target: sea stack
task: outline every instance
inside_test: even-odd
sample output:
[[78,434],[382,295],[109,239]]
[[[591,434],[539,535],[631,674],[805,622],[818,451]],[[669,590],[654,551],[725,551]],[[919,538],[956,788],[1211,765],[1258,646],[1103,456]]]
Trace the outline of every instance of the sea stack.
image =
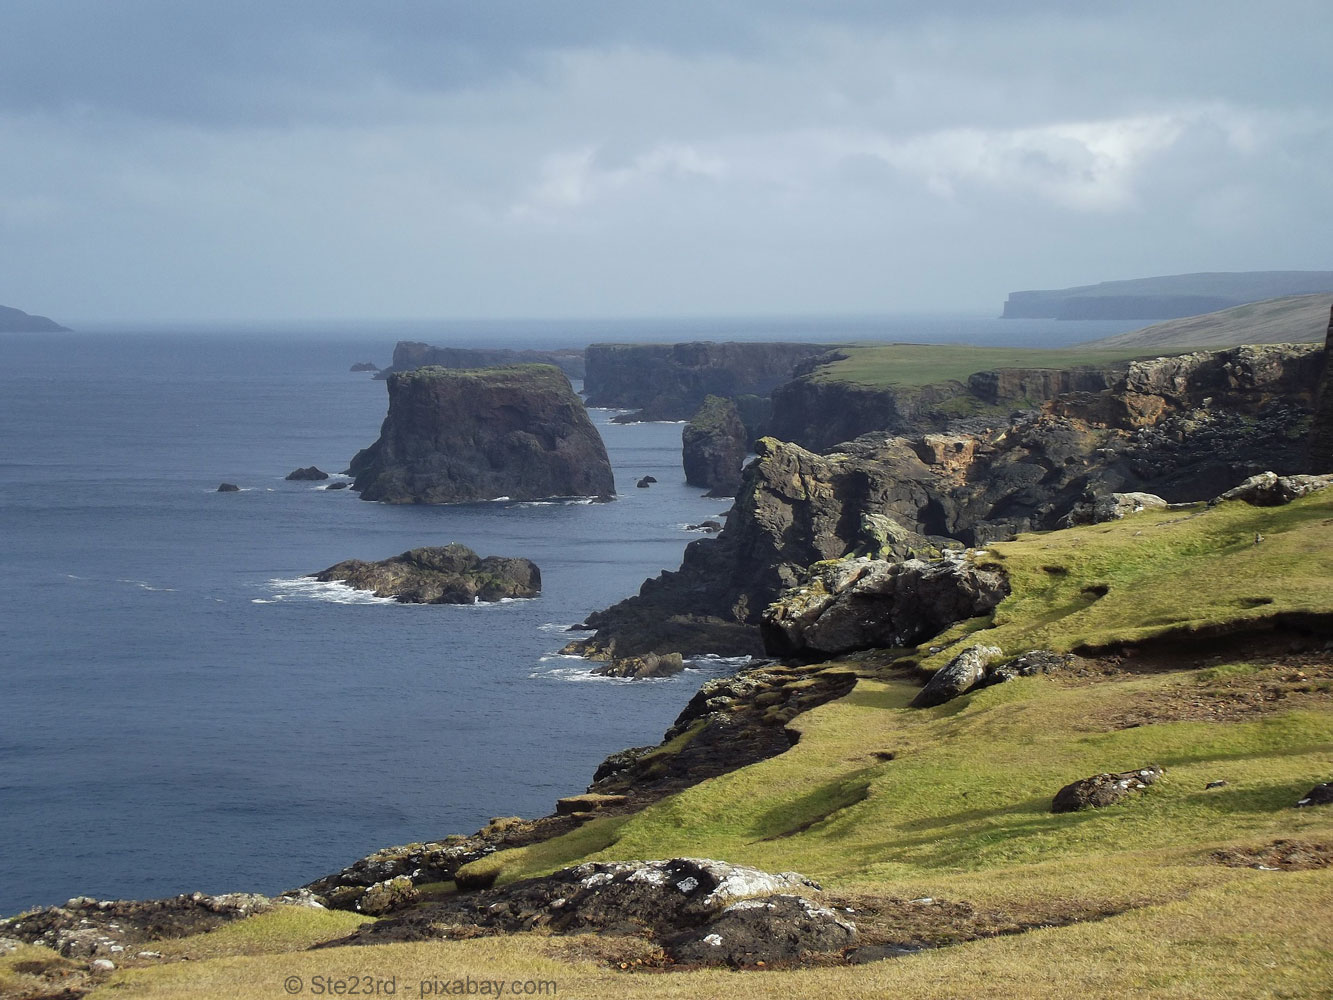
[[711,394],[682,431],[682,460],[687,484],[709,488],[711,496],[733,496],[741,484],[741,469],[746,452],[746,430],[734,401]]
[[433,366],[393,374],[388,378],[389,408],[377,442],[355,455],[348,470],[362,499],[398,503],[449,503],[495,499],[532,500],[556,497],[609,497],[615,493],[612,471],[603,442],[565,374],[553,366],[536,364],[484,369],[449,369]]

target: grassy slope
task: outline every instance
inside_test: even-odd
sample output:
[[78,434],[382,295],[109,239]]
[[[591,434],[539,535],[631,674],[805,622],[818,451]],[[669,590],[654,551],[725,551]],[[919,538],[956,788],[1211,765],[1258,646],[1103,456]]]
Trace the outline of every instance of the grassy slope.
[[[442,975],[556,979],[563,997],[762,996],[1077,997],[1129,994],[1189,998],[1313,996],[1327,986],[1333,948],[1333,882],[1328,871],[1272,872],[1219,866],[1208,858],[1217,847],[1259,845],[1278,838],[1333,841],[1333,808],[1292,809],[1299,794],[1333,774],[1333,713],[1306,707],[1229,722],[1168,721],[1120,729],[1110,715],[1126,703],[1192,696],[1210,678],[1246,667],[1223,659],[1206,670],[1133,675],[1093,684],[1037,676],[990,688],[928,711],[907,708],[917,685],[870,668],[851,694],[796,719],[802,740],[786,754],[693,787],[632,817],[595,821],[563,839],[486,858],[504,882],[583,860],[705,855],[815,876],[836,892],[967,900],[977,907],[1101,906],[1122,911],[1109,919],[984,940],[869,965],[783,973],[628,975],[590,963],[578,940],[532,936],[281,954],[342,931],[347,916],[304,912],[264,918],[173,946],[199,961],[116,973],[105,997],[281,996],[286,975],[377,974],[412,982]],[[1150,512],[1116,523],[1023,538],[991,548],[1013,577],[1018,592],[976,636],[1014,651],[1040,644],[1065,647],[1162,619],[1154,628],[1282,608],[1333,608],[1333,497],[1314,496],[1272,511],[1227,504],[1207,512]],[[1052,792],[1075,777],[1153,762],[1167,767],[1166,779],[1130,803],[1095,812],[1055,815],[1048,812]],[[1110,586],[1095,603],[1076,596],[1087,585]],[[1275,602],[1255,609],[1235,600],[1258,595]]]
[[1092,350],[1135,348],[1152,351],[1203,347],[1217,349],[1245,344],[1322,342],[1325,337],[1333,295],[1318,294],[1284,297],[1252,303],[1198,316],[1168,321],[1081,345]]
[[911,387],[963,380],[975,372],[1003,368],[1056,369],[1102,365],[1145,356],[1145,348],[1081,349],[1063,349],[1057,350],[981,347],[965,345],[890,344],[883,345],[862,344],[839,349],[848,356],[843,360],[822,366],[810,377],[819,382],[844,382],[873,387]]

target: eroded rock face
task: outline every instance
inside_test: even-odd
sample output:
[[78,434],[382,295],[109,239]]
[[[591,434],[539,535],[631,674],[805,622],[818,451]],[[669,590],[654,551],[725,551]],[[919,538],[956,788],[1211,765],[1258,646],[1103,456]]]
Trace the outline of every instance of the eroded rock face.
[[955,623],[990,612],[1009,592],[1007,580],[998,572],[980,569],[963,558],[947,558],[928,562],[917,559],[893,562],[862,557],[812,566],[810,582],[786,593],[762,613],[761,632],[769,655],[817,660],[857,650],[880,647],[911,647]]
[[839,951],[855,943],[856,929],[848,913],[814,903],[804,895],[818,893],[819,885],[794,872],[775,874],[709,859],[678,858],[664,861],[595,862],[427,906],[381,920],[336,944],[370,944],[540,930],[555,934],[593,932],[646,935],[661,945],[668,957],[678,963],[744,965],[795,959],[807,954]]
[[586,375],[584,387],[589,406],[633,409],[632,420],[689,420],[709,395],[734,398],[743,395],[768,396],[775,387],[789,379],[797,362],[827,353],[827,345],[788,343],[732,343],[695,342],[672,344],[593,344],[586,349]]
[[465,370],[428,367],[389,376],[389,410],[377,441],[353,458],[349,472],[362,499],[399,503],[447,503],[507,497],[516,500],[582,496],[610,497],[616,490],[604,444],[566,377],[552,366],[526,365],[504,368]]
[[1100,808],[1117,803],[1155,783],[1163,777],[1164,769],[1157,765],[1149,765],[1140,769],[1118,773],[1101,773],[1069,784],[1056,793],[1052,803],[1052,812],[1059,813],[1076,811],[1088,808]]
[[531,598],[540,595],[541,579],[539,568],[529,560],[494,556],[483,558],[464,546],[452,544],[447,546],[418,548],[379,562],[347,560],[313,575],[320,582],[341,582],[356,589],[370,591],[380,597],[391,597],[403,603],[446,604],[468,604],[476,602],[492,602],[508,598]]
[[710,395],[684,428],[682,434],[682,461],[687,484],[707,488],[712,496],[733,496],[741,483],[741,468],[746,453],[747,433],[736,405],[728,399]]

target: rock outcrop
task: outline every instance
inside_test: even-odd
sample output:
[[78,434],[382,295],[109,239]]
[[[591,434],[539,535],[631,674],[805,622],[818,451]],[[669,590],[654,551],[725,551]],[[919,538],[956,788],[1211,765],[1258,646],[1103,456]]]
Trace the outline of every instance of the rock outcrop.
[[687,484],[707,488],[710,496],[732,496],[740,486],[741,469],[747,449],[746,429],[735,403],[728,399],[710,395],[684,428],[682,434],[682,461]]
[[638,595],[586,619],[598,634],[570,646],[570,651],[595,656],[625,656],[648,652],[757,652],[759,615],[813,563],[859,553],[897,559],[935,555],[942,546],[982,546],[1020,531],[1059,528],[1075,510],[1106,494],[1152,494],[1170,503],[1204,501],[1263,469],[1290,476],[1306,466],[1305,443],[1323,351],[1316,345],[1273,345],[1132,363],[1111,389],[1063,394],[1039,410],[991,424],[969,421],[953,432],[915,436],[865,435],[824,456],[768,437],[760,440],[722,532],[687,547],[681,567],[644,582]]
[[577,349],[535,350],[531,349],[435,347],[424,343],[401,341],[396,344],[390,366],[381,373],[382,378],[394,372],[405,371],[428,366],[463,369],[475,369],[530,364],[547,364],[557,366],[571,379],[583,379],[585,371],[584,350]]
[[1333,472],[1333,307],[1331,307],[1325,343],[1323,371],[1320,376],[1316,413],[1311,428],[1309,457],[1307,471],[1318,474]]
[[0,306],[0,333],[23,332],[70,332],[68,328],[62,326],[45,316],[33,315],[12,307]]
[[1280,476],[1270,470],[1248,478],[1240,484],[1214,498],[1210,503],[1215,504],[1238,499],[1253,506],[1282,506],[1310,493],[1333,486],[1333,474]]
[[426,367],[388,377],[389,409],[378,441],[354,457],[348,470],[362,499],[401,503],[446,503],[506,497],[517,501],[576,496],[610,497],[616,490],[605,446],[566,377],[557,369],[543,364],[502,368],[467,370]]
[[1089,808],[1102,808],[1119,802],[1157,782],[1164,775],[1164,769],[1157,765],[1149,765],[1140,769],[1118,773],[1102,773],[1076,781],[1060,789],[1053,798],[1051,811],[1055,813],[1071,812]]
[[1060,654],[1047,650],[1032,650],[1011,659],[1003,660],[1003,652],[998,647],[978,645],[965,649],[932,675],[927,684],[911,703],[914,708],[934,707],[974,690],[1024,677],[1061,672],[1080,662],[1081,658],[1073,654]]
[[584,389],[589,406],[633,409],[631,420],[689,420],[710,394],[733,398],[746,395],[768,396],[777,385],[789,380],[796,363],[828,352],[828,345],[781,343],[696,342],[673,344],[593,344],[586,349],[587,366]]
[[878,647],[912,647],[957,622],[990,613],[1009,592],[1008,581],[999,573],[978,568],[965,558],[945,558],[929,562],[914,559],[892,562],[878,559],[854,558],[813,565],[808,583],[787,592],[763,612],[760,626],[765,648],[771,656],[819,661],[849,652]]
[[614,659],[594,669],[593,673],[602,676],[641,679],[673,676],[684,670],[684,661],[680,653],[669,653],[663,654],[647,653],[639,656]]
[[541,580],[539,568],[529,560],[493,556],[482,558],[463,545],[452,544],[442,547],[426,547],[411,550],[377,563],[349,559],[311,576],[321,582],[340,582],[359,590],[372,591],[377,597],[391,597],[402,603],[441,604],[470,604],[476,602],[492,602],[507,598],[532,598],[540,594]]
[[320,481],[329,479],[329,474],[312,465],[311,467],[298,468],[289,473],[285,478],[288,481]]
[[365,927],[335,944],[374,944],[541,930],[549,934],[610,933],[648,936],[675,963],[740,966],[794,960],[810,954],[838,952],[854,943],[857,931],[848,911],[837,911],[806,898],[821,891],[819,885],[792,871],[777,874],[709,859],[679,858],[660,861],[592,862],[509,885],[414,908]]

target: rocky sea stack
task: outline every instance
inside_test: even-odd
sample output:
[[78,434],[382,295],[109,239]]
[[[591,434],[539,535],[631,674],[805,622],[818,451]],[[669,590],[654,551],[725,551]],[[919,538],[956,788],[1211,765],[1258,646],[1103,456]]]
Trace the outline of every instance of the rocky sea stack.
[[469,604],[477,601],[492,602],[507,598],[529,598],[538,596],[541,588],[540,570],[527,559],[490,556],[484,559],[460,543],[445,546],[417,548],[377,563],[348,559],[312,576],[320,582],[341,582],[360,590],[373,591],[376,596],[393,598],[403,603],[444,604]]
[[711,394],[683,430],[682,439],[683,446],[682,455],[686,481],[690,485],[707,487],[713,496],[733,496],[741,484],[741,469],[746,451],[747,436],[745,426],[734,402]]
[[549,365],[523,365],[500,368],[461,370],[430,366],[388,377],[389,409],[378,441],[355,455],[348,470],[362,499],[399,503],[444,503],[474,501],[506,497],[514,500],[615,495],[614,479],[603,441],[564,374]]

